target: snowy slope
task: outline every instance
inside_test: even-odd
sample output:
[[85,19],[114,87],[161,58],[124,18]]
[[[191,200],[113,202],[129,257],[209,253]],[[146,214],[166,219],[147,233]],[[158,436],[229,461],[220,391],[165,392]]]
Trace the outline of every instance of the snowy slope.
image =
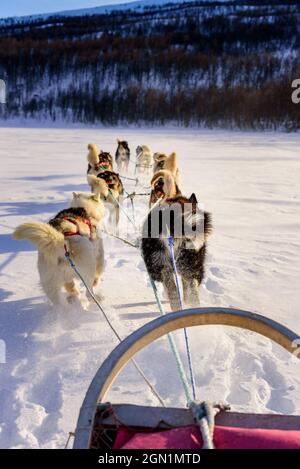
[[[8,19],[15,23],[21,22],[25,22],[39,20],[46,20],[53,16],[57,17],[62,16],[69,16],[71,17],[76,16],[97,15],[110,13],[113,11],[132,10],[136,10],[141,11],[148,7],[152,7],[175,3],[184,3],[189,1],[187,0],[142,0],[138,1],[127,2],[118,4],[110,4],[97,7],[63,11],[33,15],[12,18]],[[188,2],[191,3],[192,0]]]
[[[26,220],[46,220],[68,204],[72,190],[88,190],[85,180],[86,162],[86,143],[95,141],[104,149],[114,151],[117,137],[127,138],[132,148],[145,143],[160,151],[177,150],[185,193],[195,191],[199,199],[213,215],[214,233],[210,240],[206,278],[201,289],[202,305],[244,308],[267,315],[299,333],[300,219],[300,187],[299,134],[246,133],[175,130],[93,129],[29,129],[1,128],[1,213],[0,256],[1,278],[0,339],[5,340],[7,348],[7,364],[0,364],[0,448],[60,448],[64,446],[69,432],[74,430],[80,406],[87,388],[99,365],[116,344],[99,311],[93,305],[88,312],[81,309],[55,310],[48,304],[39,286],[36,266],[37,252],[27,243],[13,241],[10,235],[15,226]],[[300,413],[300,366],[295,359],[269,341],[250,332],[211,326],[190,330],[199,399],[226,400],[237,410]],[[158,315],[143,263],[137,251],[115,240],[105,239],[106,267],[100,290],[105,296],[104,307],[121,335],[125,336]],[[186,404],[167,343],[163,338],[138,355],[138,361],[168,404],[177,406]],[[108,398],[120,402],[158,404],[134,370],[128,365],[114,384]],[[147,210],[146,200],[136,201],[136,218],[141,221]],[[178,332],[176,338],[185,360],[182,334]],[[131,189],[128,180],[124,187]]]

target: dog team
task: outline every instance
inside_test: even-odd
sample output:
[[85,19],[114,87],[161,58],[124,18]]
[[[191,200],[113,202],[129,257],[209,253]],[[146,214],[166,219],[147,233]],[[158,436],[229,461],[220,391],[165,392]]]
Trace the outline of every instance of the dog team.
[[[53,218],[46,223],[33,221],[22,224],[16,228],[13,235],[16,240],[26,239],[36,245],[38,250],[38,269],[42,288],[50,301],[55,305],[64,304],[66,300],[63,290],[67,293],[67,302],[71,303],[79,299],[80,292],[76,284],[76,275],[64,255],[68,252],[81,275],[92,292],[97,287],[104,271],[104,245],[101,233],[107,212],[110,224],[119,224],[124,192],[122,176],[129,171],[130,157],[130,149],[127,141],[119,141],[114,160],[110,152],[99,150],[95,144],[88,144],[88,159],[87,181],[91,189],[91,193],[73,192],[73,198],[69,207],[61,211]],[[145,217],[141,231],[141,251],[147,270],[153,281],[162,283],[173,311],[181,309],[174,274],[174,267],[170,256],[169,243],[172,238],[177,271],[182,283],[184,305],[199,306],[199,288],[204,275],[204,269],[207,239],[212,230],[211,215],[200,208],[194,193],[187,198],[182,192],[176,153],[172,153],[168,156],[162,153],[153,153],[147,145],[137,146],[134,174],[137,178],[146,176],[152,172],[149,211],[145,213]],[[159,229],[155,236],[152,235],[153,220],[159,220]],[[185,227],[179,233],[175,226]],[[87,292],[87,301],[91,300]],[[115,164],[118,172],[114,171]]]

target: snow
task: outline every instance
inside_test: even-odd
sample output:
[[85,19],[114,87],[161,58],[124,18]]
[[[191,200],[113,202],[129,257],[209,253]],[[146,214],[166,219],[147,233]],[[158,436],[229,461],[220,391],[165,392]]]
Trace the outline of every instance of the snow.
[[[101,363],[117,343],[99,311],[92,305],[88,310],[51,308],[40,288],[36,266],[37,254],[32,245],[12,240],[11,233],[15,226],[27,220],[47,220],[68,204],[73,190],[88,190],[85,177],[87,143],[95,141],[102,149],[114,152],[117,138],[127,138],[133,151],[138,144],[148,144],[156,151],[170,152],[174,150],[178,153],[184,191],[188,195],[195,190],[199,200],[213,216],[214,232],[209,242],[206,277],[201,288],[202,306],[219,306],[240,308],[263,314],[282,323],[299,334],[300,221],[300,185],[299,134],[181,130],[168,128],[158,129],[57,129],[1,128],[1,219],[0,250],[1,282],[0,337],[6,343],[6,364],[0,364],[0,448],[63,448],[70,431],[74,431],[80,406],[88,386]],[[268,340],[251,332],[216,326],[189,329],[200,399],[227,400],[235,410],[296,414],[300,412],[299,386],[300,382],[299,365],[295,358]],[[105,295],[103,306],[122,338],[159,315],[144,267],[138,251],[116,240],[105,238],[106,268],[99,291]],[[137,360],[169,406],[185,406],[185,400],[167,341],[162,338],[137,355]],[[156,405],[156,400],[130,364],[123,371],[113,385],[107,399],[114,402],[142,403]],[[136,219],[141,222],[147,210],[147,200],[136,201]],[[186,364],[182,331],[174,335]],[[129,191],[133,182],[124,181]],[[129,239],[135,238],[129,225]]]
[[[72,10],[68,10],[56,12],[33,15],[3,19],[3,22],[6,21],[12,22],[14,24],[21,22],[33,21],[38,20],[46,20],[52,17],[66,17],[85,16],[107,14],[111,13],[113,11],[134,10],[141,11],[148,8],[161,6],[169,4],[178,3],[191,3],[193,0],[171,0],[139,0],[137,1],[125,2],[118,4],[110,4],[104,5],[97,7],[87,8]],[[229,0],[223,0],[225,2]]]

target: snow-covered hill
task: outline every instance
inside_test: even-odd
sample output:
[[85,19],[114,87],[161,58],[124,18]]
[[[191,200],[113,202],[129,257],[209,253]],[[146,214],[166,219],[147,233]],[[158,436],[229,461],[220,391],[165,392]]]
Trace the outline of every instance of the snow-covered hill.
[[[128,138],[132,150],[139,144],[148,144],[155,150],[168,152],[177,150],[185,194],[193,191],[213,217],[214,232],[209,242],[206,278],[201,288],[202,306],[222,306],[242,308],[263,314],[280,322],[299,334],[300,221],[300,187],[299,134],[223,132],[163,129],[159,130],[109,129],[43,129],[1,128],[1,205],[0,264],[1,274],[0,339],[5,340],[7,349],[7,363],[0,365],[0,448],[63,448],[69,432],[74,430],[80,406],[88,386],[98,367],[116,343],[99,311],[93,305],[87,312],[79,307],[64,310],[52,309],[38,285],[37,253],[30,244],[11,240],[11,234],[16,225],[28,220],[47,220],[68,204],[72,191],[84,191],[88,189],[86,182],[86,146],[88,142],[97,142],[102,149],[114,151],[117,137]],[[252,333],[229,328],[209,326],[190,330],[199,399],[224,400],[230,402],[232,409],[293,414],[300,412],[300,365],[295,358],[269,341]],[[115,240],[105,239],[106,267],[100,289],[105,298],[103,305],[113,323],[123,337],[157,316],[158,312],[139,252]],[[168,405],[186,405],[167,340],[159,340],[136,358]],[[114,384],[108,398],[116,402],[158,404],[134,370],[128,365]],[[136,221],[141,221],[147,212],[147,200],[135,200]],[[185,360],[183,334],[177,333],[176,339]],[[124,180],[125,188],[130,190],[130,181]],[[122,227],[127,220],[122,216]]]
[[[194,0],[140,0],[138,1],[126,2],[118,4],[110,4],[97,7],[72,10],[67,10],[49,13],[44,13],[33,15],[28,15],[20,17],[16,17],[3,19],[0,18],[0,24],[5,22],[14,23],[13,24],[31,21],[42,20],[46,20],[52,17],[70,17],[83,16],[100,15],[110,13],[114,11],[132,10],[133,11],[143,11],[150,7],[161,6],[171,4],[192,3]],[[229,0],[221,0],[223,3]],[[207,0],[202,2],[207,4]]]
[[84,16],[86,12],[79,11],[78,15],[18,20],[15,25],[4,21],[0,27],[0,78],[6,81],[7,105],[0,108],[0,119],[29,118],[69,122],[119,124],[129,123],[150,124],[174,123],[182,125],[212,126],[247,129],[282,129],[295,130],[300,127],[299,114],[291,99],[291,82],[298,77],[299,56],[300,3],[292,0],[284,4],[270,0],[262,3],[252,0],[241,2],[195,2],[167,3],[130,10],[122,9],[111,14]]

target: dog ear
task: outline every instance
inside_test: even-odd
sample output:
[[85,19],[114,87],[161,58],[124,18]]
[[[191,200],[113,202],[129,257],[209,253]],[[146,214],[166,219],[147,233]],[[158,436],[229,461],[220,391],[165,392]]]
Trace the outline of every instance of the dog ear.
[[198,203],[195,193],[192,193],[191,197],[190,195],[189,201],[194,205]]
[[73,199],[75,199],[79,197],[79,194],[75,192],[71,193],[73,194]]
[[117,143],[120,144],[121,142],[118,137],[117,139]]
[[175,152],[172,152],[167,158],[165,164],[165,169],[169,170],[174,176],[176,175],[177,165],[177,156]]

